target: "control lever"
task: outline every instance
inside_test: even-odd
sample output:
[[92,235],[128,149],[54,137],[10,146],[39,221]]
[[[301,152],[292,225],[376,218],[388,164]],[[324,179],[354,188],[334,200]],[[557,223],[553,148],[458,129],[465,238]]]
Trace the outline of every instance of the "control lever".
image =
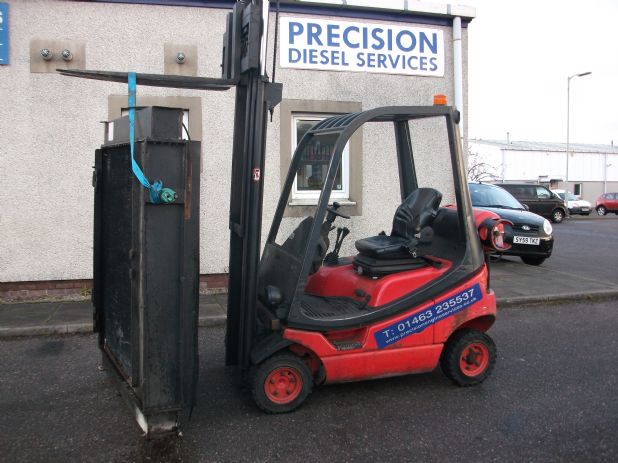
[[339,254],[343,241],[350,231],[347,227],[337,227],[337,237],[335,243],[334,248],[326,257],[324,261],[327,265],[337,265],[339,260]]
[[339,256],[340,249],[345,238],[350,232],[350,231],[347,227],[343,227],[341,235],[341,239],[339,239],[339,233],[336,241],[334,249],[334,253],[338,256]]
[[337,230],[337,235],[334,247],[335,251],[336,249],[338,244],[343,230],[341,227],[338,227]]

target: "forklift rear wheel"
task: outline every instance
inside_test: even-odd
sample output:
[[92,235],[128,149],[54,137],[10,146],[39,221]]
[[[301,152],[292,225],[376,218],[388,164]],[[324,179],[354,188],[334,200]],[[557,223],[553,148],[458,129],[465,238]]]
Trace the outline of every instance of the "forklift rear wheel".
[[285,413],[293,411],[301,405],[312,390],[313,381],[310,369],[301,358],[293,354],[287,352],[275,355],[257,366],[254,372],[252,382],[252,389],[253,397],[258,407],[267,413]]
[[486,334],[480,331],[468,329],[462,329],[451,336],[445,345],[440,361],[441,367],[444,374],[456,384],[464,387],[482,383],[491,373],[496,363],[496,348],[492,339]]

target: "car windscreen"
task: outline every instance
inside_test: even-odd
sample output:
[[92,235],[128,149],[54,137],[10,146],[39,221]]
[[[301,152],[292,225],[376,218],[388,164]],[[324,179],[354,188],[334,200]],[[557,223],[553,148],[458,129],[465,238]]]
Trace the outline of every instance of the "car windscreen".
[[502,188],[489,185],[477,184],[469,184],[469,188],[472,204],[474,207],[492,207],[512,209],[525,209],[512,195]]

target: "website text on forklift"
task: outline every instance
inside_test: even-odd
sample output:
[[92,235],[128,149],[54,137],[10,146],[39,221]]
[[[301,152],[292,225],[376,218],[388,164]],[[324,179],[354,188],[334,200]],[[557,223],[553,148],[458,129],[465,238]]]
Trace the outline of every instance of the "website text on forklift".
[[280,60],[282,67],[310,69],[367,72],[412,75],[422,75],[440,77],[444,76],[444,43],[442,30],[420,27],[410,27],[342,21],[294,18],[281,18],[281,36]]

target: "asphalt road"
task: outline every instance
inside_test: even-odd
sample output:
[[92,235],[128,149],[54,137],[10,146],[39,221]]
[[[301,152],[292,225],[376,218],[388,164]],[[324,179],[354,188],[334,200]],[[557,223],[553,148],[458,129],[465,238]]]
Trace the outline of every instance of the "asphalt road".
[[[592,215],[588,217],[574,217],[566,220],[559,224],[553,224],[554,236],[554,247],[552,256],[539,267],[576,276],[581,279],[591,279],[598,282],[606,282],[618,284],[618,234],[618,218],[614,214],[603,217]],[[509,256],[502,258],[509,261],[522,262],[518,257]],[[579,288],[569,288],[569,292],[575,292]]]
[[614,215],[598,218],[592,216],[588,218],[575,217],[567,220],[560,224],[554,224],[555,247],[551,258],[542,265],[554,270],[559,270],[576,274],[583,278],[592,278],[598,281],[606,281],[618,284],[618,274],[616,270],[618,266],[618,218]]
[[262,414],[238,387],[233,371],[223,366],[223,329],[200,329],[200,378],[198,404],[181,438],[156,442],[146,442],[104,372],[98,369],[100,359],[94,335],[0,340],[0,461],[14,462],[97,461],[105,462],[146,461],[229,462],[246,461],[424,461],[618,461],[618,340],[618,309],[616,300],[602,302],[504,309],[490,332],[498,347],[498,362],[493,375],[484,384],[471,388],[457,388],[438,371],[428,374],[317,388],[302,408],[292,414],[275,416]]

